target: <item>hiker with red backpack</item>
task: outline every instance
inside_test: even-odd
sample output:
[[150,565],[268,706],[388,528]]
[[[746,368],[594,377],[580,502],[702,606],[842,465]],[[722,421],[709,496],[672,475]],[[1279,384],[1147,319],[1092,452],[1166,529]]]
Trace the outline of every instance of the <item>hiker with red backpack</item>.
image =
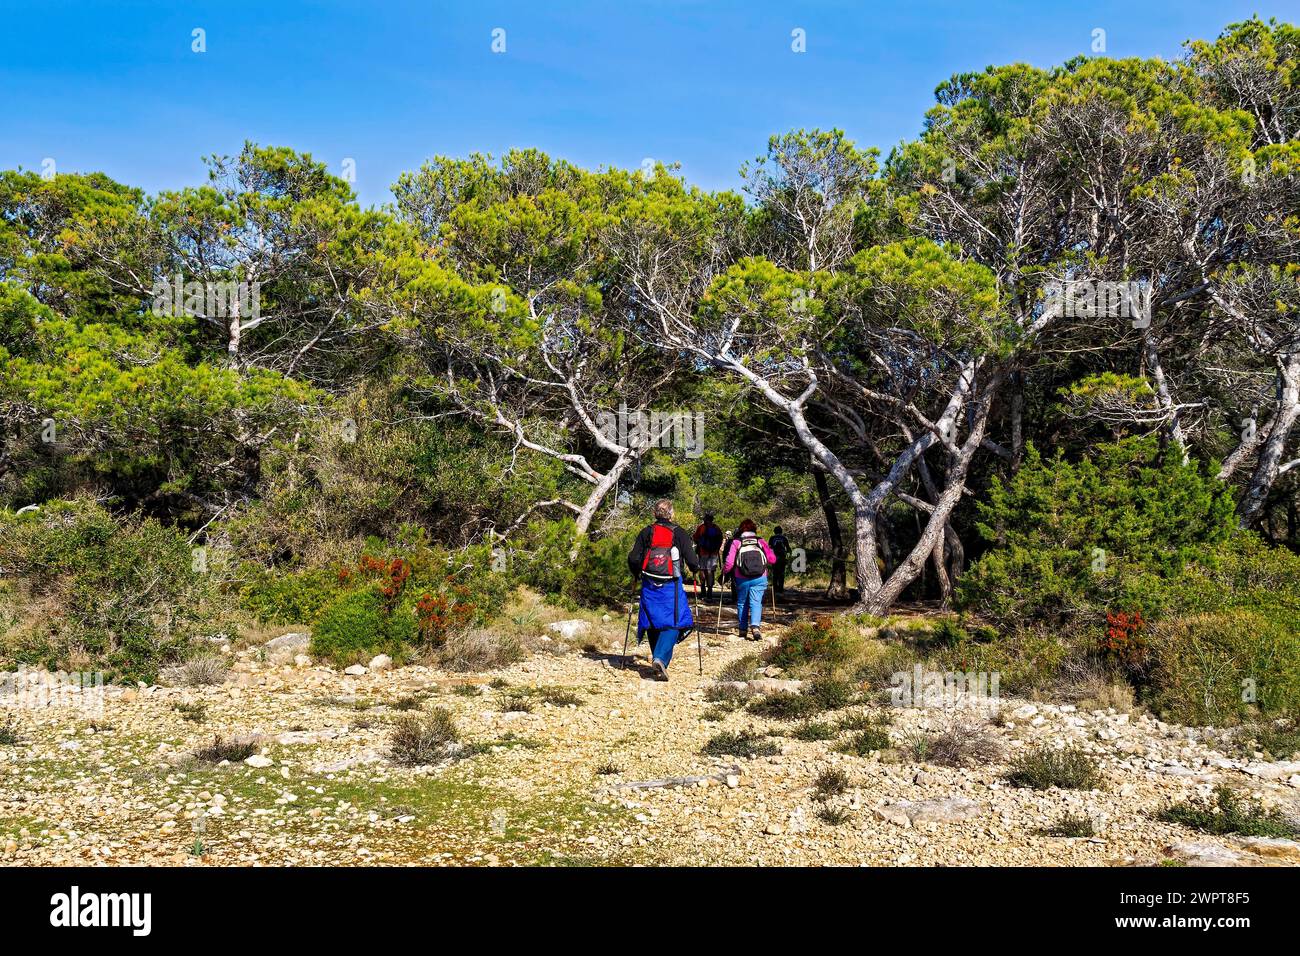
[[761,640],[761,622],[763,597],[768,585],[767,569],[776,564],[777,558],[767,541],[758,536],[756,526],[752,519],[745,518],[738,530],[738,535],[730,544],[724,566],[725,572],[733,576],[736,593],[739,632],[742,639]]
[[638,534],[628,558],[629,569],[641,582],[638,644],[645,637],[651,644],[654,670],[658,679],[665,681],[676,644],[687,637],[694,626],[690,605],[684,588],[682,571],[685,567],[693,573],[700,571],[700,564],[690,534],[673,522],[673,503],[663,498],[654,506],[655,521]]
[[707,512],[703,517],[703,521],[694,532],[693,537],[702,569],[703,594],[706,600],[712,600],[716,574],[724,539],[723,531],[714,521],[714,516]]

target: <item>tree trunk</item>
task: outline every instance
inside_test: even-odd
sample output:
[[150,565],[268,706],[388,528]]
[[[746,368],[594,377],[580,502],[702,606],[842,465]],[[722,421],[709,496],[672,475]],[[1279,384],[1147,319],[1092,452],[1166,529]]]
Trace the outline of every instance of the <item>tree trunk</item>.
[[[962,495],[969,466],[982,441],[989,413],[989,400],[984,398],[980,400],[970,433],[955,459],[947,477],[947,485],[939,496],[917,543],[907,556],[881,585],[872,591],[863,590],[854,611],[879,616],[884,615],[902,593],[918,576],[944,532],[951,514]],[[859,548],[865,545],[859,532]]]
[[813,473],[819,503],[822,509],[832,550],[832,565],[830,581],[826,593],[827,597],[834,600],[845,600],[848,596],[845,553],[842,533],[837,513],[831,498],[825,473],[822,469],[815,467]]
[[1277,477],[1288,438],[1300,413],[1300,354],[1286,356],[1279,373],[1279,396],[1277,412],[1268,435],[1261,447],[1257,464],[1238,508],[1239,518],[1243,528],[1255,523]]

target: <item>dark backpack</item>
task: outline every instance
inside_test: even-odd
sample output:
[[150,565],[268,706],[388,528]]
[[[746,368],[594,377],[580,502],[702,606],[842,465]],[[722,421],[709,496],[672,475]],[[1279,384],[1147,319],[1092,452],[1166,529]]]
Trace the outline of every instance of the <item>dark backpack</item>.
[[723,538],[723,534],[720,528],[716,525],[711,525],[706,527],[702,525],[702,531],[698,545],[699,548],[712,552],[717,552],[721,547]]
[[658,580],[670,580],[676,576],[676,569],[673,557],[674,539],[674,532],[672,528],[656,524],[651,527],[651,536],[650,543],[644,554],[642,568],[643,575]]
[[747,534],[740,539],[740,544],[735,565],[739,572],[740,576],[747,578],[756,578],[766,573],[767,567],[767,559],[758,538]]

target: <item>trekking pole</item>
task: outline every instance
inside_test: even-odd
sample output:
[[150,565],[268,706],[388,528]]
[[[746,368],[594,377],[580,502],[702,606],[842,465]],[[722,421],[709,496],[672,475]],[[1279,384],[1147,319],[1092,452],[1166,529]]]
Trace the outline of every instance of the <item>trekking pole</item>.
[[[696,628],[697,642],[697,651],[699,663],[699,673],[701,676],[703,672],[702,655],[702,636],[697,622]],[[699,617],[699,575],[697,571],[694,576],[696,603],[695,615]]]
[[[630,635],[630,629],[633,611],[636,610],[638,617],[638,629],[639,627],[639,616],[641,596],[638,589],[637,599],[634,607],[629,604],[629,609],[621,664],[622,669],[626,669],[627,665],[627,648]],[[641,635],[639,629],[637,634]]]

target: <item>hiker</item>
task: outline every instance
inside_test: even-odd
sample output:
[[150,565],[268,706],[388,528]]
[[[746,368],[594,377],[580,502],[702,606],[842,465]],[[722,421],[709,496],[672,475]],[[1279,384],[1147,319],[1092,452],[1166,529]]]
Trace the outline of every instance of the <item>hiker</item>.
[[655,674],[659,680],[668,681],[667,672],[676,644],[687,637],[694,626],[690,605],[683,585],[682,565],[695,573],[701,569],[692,540],[685,530],[673,523],[673,503],[661,498],[654,506],[655,520],[638,534],[628,558],[629,569],[641,581],[640,604],[637,635],[638,646],[644,636],[651,645]]
[[717,569],[724,539],[722,530],[714,521],[714,514],[706,513],[703,517],[703,521],[695,530],[693,538],[702,571],[703,591],[705,599],[711,599],[713,594]]
[[767,541],[758,536],[756,526],[752,519],[747,518],[740,524],[739,537],[732,541],[724,565],[725,571],[733,575],[736,589],[739,632],[742,639],[761,640],[761,624],[762,600],[768,584],[767,568],[776,563],[776,557]]
[[776,526],[773,536],[768,540],[776,559],[772,569],[772,581],[775,592],[779,595],[784,593],[785,587],[785,574],[789,555],[791,551],[790,543],[781,526]]

